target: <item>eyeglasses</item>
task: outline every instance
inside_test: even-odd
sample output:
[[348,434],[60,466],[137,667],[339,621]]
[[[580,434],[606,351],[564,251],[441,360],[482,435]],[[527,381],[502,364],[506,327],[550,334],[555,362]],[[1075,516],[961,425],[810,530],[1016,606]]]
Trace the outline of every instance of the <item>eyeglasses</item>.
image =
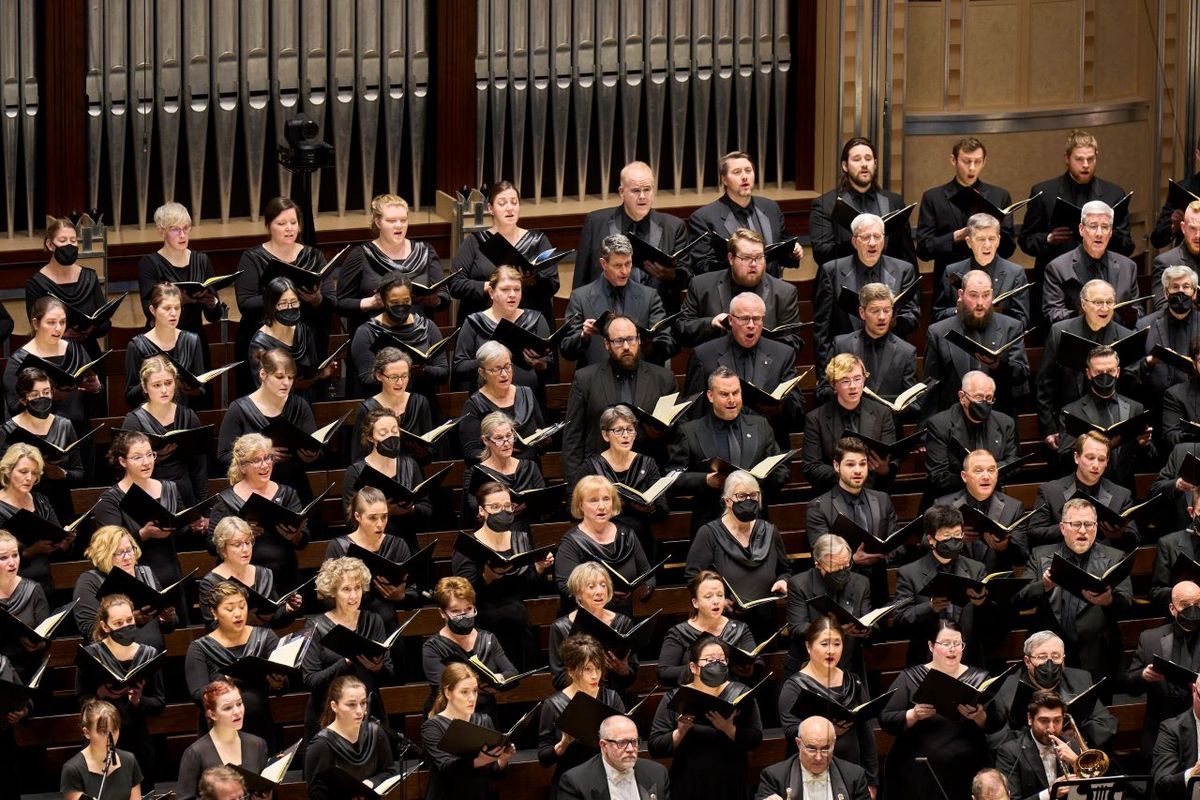
[[488,367],[484,368],[485,372],[490,375],[511,374],[513,370],[513,365],[509,363],[510,364],[493,367]]
[[935,541],[952,541],[956,540],[960,541],[964,540],[965,536],[961,534],[957,536],[948,536],[939,538],[935,536]]
[[1093,521],[1065,521],[1061,524],[1065,525],[1068,529],[1076,531],[1091,531],[1095,530],[1097,526],[1097,522]]
[[1113,230],[1113,226],[1110,224],[1096,223],[1090,223],[1083,226],[1087,231],[1092,232],[1108,233]]
[[618,750],[632,749],[636,749],[639,740],[635,738],[633,739],[610,739],[606,738],[601,740],[606,742]]
[[127,460],[133,463],[141,464],[153,461],[157,458],[157,454],[153,452],[149,453],[127,456]]
[[173,226],[167,229],[168,233],[173,236],[178,236],[188,234],[191,229],[191,225],[184,225],[182,226]]
[[858,240],[865,243],[875,243],[883,241],[885,235],[881,234],[861,234],[854,237]]
[[746,325],[750,325],[752,324],[759,325],[764,324],[765,316],[761,315],[729,315],[731,319],[735,320],[741,324]]
[[831,746],[826,746],[818,747],[806,744],[803,744],[802,747],[805,753],[809,755],[826,757],[830,755],[833,749]]
[[1064,653],[1051,653],[1053,654],[1039,655],[1033,655],[1029,656],[1031,662],[1032,662],[1036,665],[1050,661],[1056,664],[1062,664],[1065,658]]
[[964,642],[960,641],[935,641],[936,645],[948,651],[953,651],[962,650],[965,646]]
[[986,395],[975,395],[977,396],[966,395],[968,400],[974,402],[985,402],[990,403],[994,402],[995,397],[994,394],[988,394]]
[[766,257],[762,254],[749,256],[740,254],[736,254],[734,258],[746,264],[753,265],[760,265],[765,263]]
[[737,502],[741,502],[749,500],[759,500],[761,497],[761,492],[756,491],[752,492],[741,492],[735,493],[730,497]]
[[631,427],[622,427],[620,428],[610,428],[606,430],[612,434],[618,436],[627,436],[636,434],[636,429]]
[[248,539],[242,539],[240,540],[231,540],[226,544],[226,548],[243,549],[248,549],[253,547],[253,541]]
[[515,440],[515,435],[511,433],[509,435],[501,437],[502,436],[493,436],[489,437],[489,441],[496,445],[512,444]]
[[248,465],[256,467],[262,467],[270,465],[274,463],[275,459],[274,455],[268,454],[251,459],[246,462]]
[[113,554],[114,559],[124,559],[133,557],[135,552],[132,548],[128,548],[117,551]]
[[865,384],[865,376],[854,376],[841,379],[835,382],[835,385],[846,388],[853,386],[860,386]]
[[299,301],[284,301],[276,305],[276,311],[295,309],[300,307]]
[[699,666],[703,666],[714,663],[728,664],[727,659],[723,656],[716,656],[718,657],[702,658],[697,662]]
[[483,507],[486,512],[490,514],[494,514],[504,512],[512,512],[515,506],[511,503],[492,503],[484,504]]
[[380,375],[381,381],[394,385],[408,380],[410,376],[408,373],[401,375],[392,375],[384,374]]
[[1117,302],[1113,299],[1096,300],[1094,299],[1087,299],[1086,302],[1101,308],[1107,308],[1114,307]]
[[638,336],[624,336],[626,337],[609,338],[607,341],[614,347],[621,348],[619,347],[631,346],[639,342],[641,338]]

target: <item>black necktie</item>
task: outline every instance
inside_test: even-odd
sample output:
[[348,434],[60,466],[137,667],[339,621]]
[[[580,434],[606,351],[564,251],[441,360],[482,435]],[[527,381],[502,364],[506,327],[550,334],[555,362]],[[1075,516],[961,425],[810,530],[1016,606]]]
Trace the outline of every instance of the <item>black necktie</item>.
[[730,455],[730,462],[736,466],[742,466],[742,450],[740,438],[740,431],[736,421],[737,420],[725,422],[726,433]]

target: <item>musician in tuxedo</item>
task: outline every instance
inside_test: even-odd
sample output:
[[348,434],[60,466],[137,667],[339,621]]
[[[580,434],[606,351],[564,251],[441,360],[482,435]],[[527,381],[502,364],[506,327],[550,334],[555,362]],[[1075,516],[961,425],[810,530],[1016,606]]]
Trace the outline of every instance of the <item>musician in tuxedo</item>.
[[[997,207],[1003,209],[1012,203],[1010,192],[1004,188],[983,182],[980,177],[986,165],[987,149],[977,137],[969,136],[958,141],[952,146],[951,163],[955,173],[953,178],[945,184],[926,190],[921,197],[916,234],[916,249],[919,259],[934,262],[934,286],[938,286],[947,267],[970,257],[967,241],[970,232],[968,214],[952,201],[953,197],[965,188],[973,189]],[[1000,255],[1006,259],[1015,252],[1016,246],[1011,216],[1006,216],[1003,230],[998,231],[1000,238],[998,243]]]
[[1064,700],[1052,690],[1037,690],[1028,702],[1025,719],[1027,726],[1018,734],[1001,745],[996,752],[996,768],[1006,779],[1009,796],[1023,800],[1049,800],[1058,796],[1062,788],[1050,789],[1059,780],[1071,777],[1078,755],[1070,735],[1063,732],[1067,712]]
[[832,797],[841,800],[871,800],[866,772],[859,766],[849,761],[833,756],[837,735],[833,723],[824,717],[814,715],[806,718],[800,725],[796,737],[798,752],[785,760],[763,768],[760,774],[755,800],[804,800],[825,800]]
[[[1197,273],[1189,266],[1173,265],[1164,270],[1157,285],[1163,291],[1166,301],[1162,307],[1139,319],[1137,327],[1150,329],[1145,349],[1148,355],[1157,344],[1184,355],[1189,355],[1193,345],[1200,336],[1200,312],[1195,307],[1198,284]],[[1146,398],[1161,398],[1170,389],[1178,385],[1188,383],[1195,373],[1194,369],[1185,370],[1162,361],[1151,354],[1139,362],[1141,397]]]
[[[788,581],[786,615],[789,630],[804,631],[809,624],[823,615],[819,610],[809,604],[808,600],[828,595],[831,600],[856,617],[861,618],[871,610],[870,585],[869,578],[853,570],[854,551],[843,537],[827,533],[816,537],[812,544],[813,568],[794,574]],[[848,632],[844,639],[841,656],[838,665],[856,674],[864,672],[859,641],[869,633],[855,629]],[[790,636],[791,646],[785,662],[786,675],[795,675],[809,658],[804,636]]]
[[[688,367],[685,394],[690,396],[703,393],[707,376],[718,366],[726,366],[735,372],[743,383],[743,396],[746,382],[767,392],[774,391],[780,384],[795,377],[795,352],[790,345],[762,336],[765,307],[761,298],[750,292],[742,292],[731,301],[727,318],[729,332],[727,336],[706,342],[694,348]],[[787,448],[789,434],[803,415],[803,398],[800,391],[792,390],[780,402],[751,404],[749,409],[769,419],[781,448]],[[692,411],[706,411],[699,401]]]
[[[1036,380],[1036,396],[1039,430],[1047,445],[1055,451],[1058,447],[1060,425],[1059,410],[1085,394],[1087,380],[1082,372],[1058,362],[1059,343],[1064,333],[1088,340],[1096,345],[1105,344],[1110,345],[1133,332],[1114,321],[1115,294],[1111,285],[1102,280],[1094,279],[1085,283],[1080,291],[1082,315],[1054,324],[1046,338],[1042,360]],[[1128,377],[1123,374],[1122,379],[1128,381]]]
[[1190,347],[1186,352],[1196,365],[1186,381],[1174,385],[1161,394],[1161,434],[1166,443],[1172,446],[1177,446],[1182,443],[1200,441],[1200,428],[1193,428],[1188,422],[1200,422],[1200,360],[1200,336],[1190,343]]
[[[1111,447],[1108,438],[1095,431],[1087,431],[1076,440],[1074,451],[1075,470],[1064,477],[1040,484],[1034,506],[1035,512],[1026,526],[1031,546],[1057,545],[1062,532],[1060,510],[1071,497],[1080,496],[1104,505],[1114,511],[1121,512],[1133,505],[1131,490],[1104,477],[1110,459]],[[1106,544],[1128,552],[1136,547],[1139,541],[1136,523],[1132,521],[1123,527],[1100,523],[1099,533]]]
[[1193,576],[1186,565],[1179,570],[1175,569],[1176,561],[1182,558],[1200,563],[1200,507],[1193,505],[1195,493],[1194,489],[1187,492],[1188,502],[1188,522],[1185,527],[1159,537],[1156,543],[1156,551],[1150,585],[1150,600],[1159,609],[1167,607],[1173,600],[1173,594],[1176,581],[1186,577],[1190,580],[1200,575]]
[[883,220],[875,214],[861,214],[851,223],[853,254],[822,264],[817,273],[813,291],[814,319],[814,341],[819,361],[824,362],[831,358],[833,341],[836,336],[861,329],[864,322],[839,304],[843,288],[856,292],[867,283],[884,283],[897,299],[893,332],[904,339],[921,324],[920,291],[916,269],[911,263],[885,255],[885,233]]
[[[917,356],[915,347],[897,336],[891,330],[894,318],[894,304],[893,293],[886,285],[879,283],[868,283],[859,288],[859,318],[864,322],[860,330],[836,336],[830,356],[845,353],[857,356],[863,363],[867,373],[867,387],[884,399],[893,400],[917,382],[916,366]],[[819,375],[816,393],[816,403],[823,403],[832,398],[833,392],[824,375],[827,362],[817,362]],[[902,416],[918,416],[926,398],[922,396],[913,401]]]
[[[799,322],[797,289],[794,285],[770,275],[765,270],[765,247],[763,237],[754,230],[737,229],[729,238],[727,260],[730,268],[695,276],[688,285],[687,294],[680,316],[675,323],[675,337],[678,345],[694,347],[705,341],[722,336],[727,331],[725,321],[730,303],[737,294],[749,291],[759,296],[765,304],[764,327],[773,328]],[[781,339],[798,350],[802,345],[798,334],[791,334]]]
[[1149,490],[1149,496],[1163,495],[1160,501],[1171,500],[1171,508],[1159,507],[1159,527],[1176,530],[1189,527],[1194,523],[1189,509],[1192,502],[1192,493],[1196,491],[1197,486],[1188,482],[1181,474],[1182,465],[1189,455],[1200,458],[1200,442],[1181,442],[1172,448],[1163,467],[1158,472]]
[[[863,388],[866,380],[866,372],[861,360],[851,354],[840,354],[832,359],[826,367],[826,379],[833,388],[834,398],[805,415],[805,435],[802,453],[804,474],[816,490],[824,490],[833,486],[837,479],[836,471],[830,466],[839,440],[849,431],[888,444],[896,441],[895,419],[889,409],[875,402],[864,402]],[[869,457],[870,474],[867,485],[874,488],[885,488],[897,466],[885,457],[872,452]]]
[[[565,314],[569,331],[562,340],[560,348],[563,357],[577,362],[577,368],[601,361],[606,357],[602,331],[597,327],[597,320],[606,312],[627,317],[645,330],[666,318],[658,292],[631,279],[633,248],[628,238],[622,234],[615,234],[605,238],[601,244],[600,264],[603,272],[597,279],[572,291]],[[673,354],[674,344],[670,328],[665,327],[648,337],[644,356],[663,363]]]
[[643,800],[652,796],[658,800],[670,800],[669,778],[667,769],[653,759],[639,759],[637,726],[628,716],[615,715],[602,720],[599,730],[600,754],[563,773],[557,787],[557,800]]
[[[754,195],[755,168],[749,153],[734,151],[721,156],[718,163],[718,171],[723,191],[718,199],[697,209],[688,220],[690,236],[694,238],[711,233],[716,235],[696,244],[691,253],[692,269],[696,275],[725,269],[725,261],[717,242],[728,238],[740,229],[749,229],[759,233],[766,245],[777,244],[787,239],[784,216],[777,202],[767,197]],[[791,249],[769,260],[766,266],[769,274],[781,279],[784,266],[792,266],[803,257],[803,248],[797,242]]]
[[1200,274],[1200,200],[1193,200],[1181,212],[1181,221],[1176,246],[1157,255],[1152,262],[1151,289],[1154,295],[1154,306],[1156,310],[1165,307],[1167,300],[1162,290],[1161,275],[1168,267],[1176,265],[1186,266]]
[[[970,256],[947,266],[939,284],[935,283],[937,295],[933,304],[933,319],[937,321],[955,315],[959,288],[966,273],[977,270],[984,272],[991,278],[995,296],[1000,296],[1026,284],[1024,268],[1002,257],[1002,225],[996,218],[987,213],[978,213],[968,218],[966,222],[964,243]],[[1030,320],[1027,290],[994,304],[997,310],[1019,321],[1023,326],[1028,327]]]
[[1155,657],[1162,657],[1192,671],[1200,671],[1200,586],[1189,580],[1179,582],[1170,588],[1168,610],[1171,619],[1166,624],[1142,631],[1126,677],[1126,686],[1132,694],[1146,694],[1146,709],[1141,738],[1142,752],[1148,758],[1152,755],[1160,727],[1170,718],[1187,710],[1190,703],[1189,687],[1178,685],[1154,667]]
[[[1010,526],[1024,514],[1024,507],[1020,500],[998,490],[1000,476],[995,457],[989,450],[981,448],[972,451],[962,458],[960,476],[964,488],[938,498],[934,503],[958,509],[968,506],[1001,525]],[[966,555],[984,564],[987,573],[1009,570],[1024,563],[1028,557],[1029,545],[1023,526],[1019,526],[1004,538],[999,538],[988,530],[977,530],[964,518],[964,551]]]
[[[712,411],[699,418],[680,425],[669,448],[669,467],[686,470],[675,483],[681,495],[692,495],[694,504],[692,523],[694,529],[720,516],[725,510],[721,498],[725,474],[715,468],[713,460],[719,457],[739,468],[751,468],[764,459],[781,453],[770,425],[765,418],[753,413],[744,413],[741,385],[736,373],[724,366],[719,366],[708,376],[706,395]],[[776,496],[790,475],[790,465],[783,460],[761,482],[764,508],[768,499]]]
[[[1052,324],[1074,316],[1081,312],[1073,289],[1095,279],[1103,280],[1113,286],[1117,303],[1134,300],[1137,296],[1136,267],[1133,261],[1110,246],[1114,233],[1114,212],[1111,206],[1095,199],[1085,204],[1082,208],[1079,230],[1082,240],[1078,247],[1057,257],[1047,265],[1044,277],[1042,300],[1042,313],[1045,320]],[[1141,312],[1140,305],[1123,308],[1123,317],[1126,322],[1137,318]]]
[[[601,452],[606,446],[601,437],[599,421],[603,412],[614,405],[621,404],[652,410],[660,397],[675,391],[675,378],[668,368],[647,362],[640,355],[640,338],[636,325],[627,316],[615,316],[610,319],[606,328],[597,338],[601,338],[606,357],[575,372],[568,397],[563,436],[563,461],[564,475],[570,482],[577,480],[589,455]],[[654,440],[647,437],[649,449],[654,449]]]
[[[851,231],[835,219],[834,210],[839,197],[859,212],[883,216],[900,211],[905,207],[904,199],[898,194],[881,188],[877,180],[878,162],[874,146],[868,138],[854,137],[845,142],[840,153],[840,175],[837,187],[813,201],[810,220],[810,229],[814,259],[819,266],[853,254]],[[917,259],[910,228],[906,221],[902,235],[892,236],[887,243],[887,255],[916,266]]]
[[1154,746],[1152,761],[1153,797],[1157,800],[1184,800],[1189,779],[1200,774],[1200,742],[1197,735],[1198,721],[1200,717],[1200,679],[1190,687],[1190,707],[1162,724]]
[[[1076,497],[1062,505],[1059,527],[1062,539],[1056,544],[1046,544],[1034,548],[1024,570],[1029,582],[1014,599],[1013,604],[1018,608],[1036,608],[1037,624],[1057,633],[1065,642],[1068,666],[1077,666],[1090,672],[1093,682],[1116,673],[1123,648],[1116,620],[1132,607],[1132,590],[1129,576],[1100,594],[1086,589],[1077,595],[1055,584],[1050,569],[1053,556],[1057,555],[1094,576],[1100,576],[1124,557],[1124,552],[1097,541],[1097,512],[1088,499]],[[1105,697],[1111,696],[1111,686]]]
[[[880,539],[889,536],[896,528],[896,513],[890,496],[885,492],[867,488],[870,456],[866,444],[856,437],[842,437],[837,442],[831,461],[837,482],[832,488],[808,502],[805,526],[806,537],[815,554],[818,542],[831,531],[839,513]],[[875,607],[888,603],[887,558],[885,554],[867,552],[860,542],[854,549],[851,558],[852,567],[856,573],[866,576],[870,580],[872,603]]]
[[[653,209],[656,187],[653,173],[648,164],[635,160],[623,167],[619,175],[618,195],[621,201],[619,206],[588,212],[580,232],[573,277],[572,292],[596,280],[601,272],[598,261],[602,241],[613,234],[634,235],[663,252],[673,255],[687,244],[687,226],[681,218]],[[686,267],[675,268],[670,265],[648,262],[634,265],[630,280],[649,287],[657,292],[668,314],[678,310],[680,290],[687,284],[688,272]]]
[[926,455],[925,462],[930,495],[954,492],[963,486],[960,455],[965,451],[983,449],[991,453],[996,462],[1008,462],[1018,457],[1016,422],[1011,416],[994,409],[996,383],[990,376],[980,371],[971,371],[964,374],[953,405],[929,417],[925,426]]

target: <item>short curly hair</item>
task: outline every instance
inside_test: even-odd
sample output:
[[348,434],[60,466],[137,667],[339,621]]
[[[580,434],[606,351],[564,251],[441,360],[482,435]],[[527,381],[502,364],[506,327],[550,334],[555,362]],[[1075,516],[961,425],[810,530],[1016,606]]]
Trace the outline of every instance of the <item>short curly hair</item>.
[[317,596],[330,602],[335,598],[338,588],[346,576],[356,580],[361,589],[367,590],[371,582],[371,575],[369,570],[360,559],[349,557],[342,557],[331,559],[327,559],[323,562],[317,575],[315,586]]

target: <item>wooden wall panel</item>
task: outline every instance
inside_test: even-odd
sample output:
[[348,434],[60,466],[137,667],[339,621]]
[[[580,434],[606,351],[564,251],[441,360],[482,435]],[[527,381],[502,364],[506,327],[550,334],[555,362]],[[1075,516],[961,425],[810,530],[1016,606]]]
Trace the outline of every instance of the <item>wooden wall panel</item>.
[[946,49],[936,44],[944,41],[945,31],[945,13],[940,3],[913,3],[908,5],[907,18],[909,42],[906,65],[906,105],[909,113],[939,111],[943,109],[944,87],[944,77],[946,66]]
[[1015,43],[1020,40],[1022,7],[1016,2],[996,3],[979,3],[970,4],[964,32],[964,71],[962,109],[999,108],[1018,108],[1022,101],[1023,51],[1019,46],[995,46],[999,43]]
[[1080,6],[1079,0],[1046,0],[1033,3],[1029,39],[1033,63],[1028,104],[1041,106],[1059,103],[1075,103],[1080,101],[1080,48],[1082,41]]

